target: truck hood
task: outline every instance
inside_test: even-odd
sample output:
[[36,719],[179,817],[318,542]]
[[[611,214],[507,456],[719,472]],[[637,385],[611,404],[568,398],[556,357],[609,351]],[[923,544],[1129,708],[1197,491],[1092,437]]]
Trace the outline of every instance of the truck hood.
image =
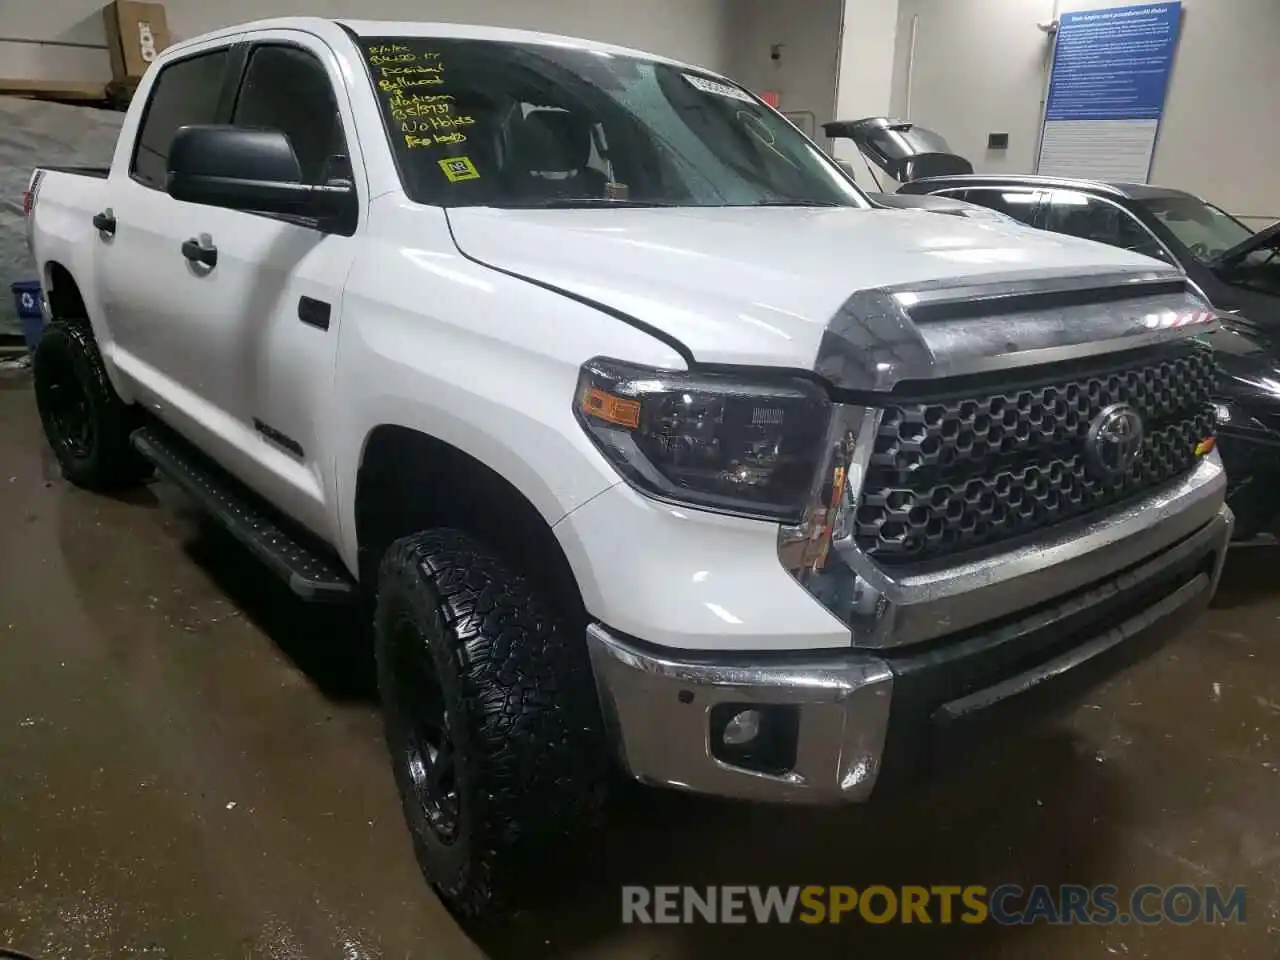
[[962,200],[944,194],[911,194],[897,193],[891,194],[869,193],[869,198],[878,205],[897,209],[926,210],[930,212],[971,218],[982,221],[992,221],[1032,229],[1013,218],[992,208]]
[[958,287],[1028,275],[1167,271],[1159,262],[1109,246],[1022,227],[912,210],[772,207],[644,208],[529,210],[463,207],[447,210],[458,249],[469,258],[629,316],[681,343],[698,363],[769,365],[813,370],[825,330],[854,293],[887,286],[953,279]]

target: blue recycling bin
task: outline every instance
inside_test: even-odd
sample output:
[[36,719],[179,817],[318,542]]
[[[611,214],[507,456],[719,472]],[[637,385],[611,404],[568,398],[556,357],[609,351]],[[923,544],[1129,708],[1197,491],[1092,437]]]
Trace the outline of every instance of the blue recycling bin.
[[33,354],[42,335],[44,318],[41,303],[42,293],[40,281],[20,281],[10,285],[28,351]]

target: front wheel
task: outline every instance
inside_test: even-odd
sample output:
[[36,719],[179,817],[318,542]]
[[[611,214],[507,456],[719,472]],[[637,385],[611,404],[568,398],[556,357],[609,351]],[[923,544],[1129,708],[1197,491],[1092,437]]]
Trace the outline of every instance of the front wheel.
[[378,683],[384,709],[385,731],[402,803],[422,871],[441,895],[459,914],[493,919],[509,911],[523,868],[588,822],[601,801],[607,769],[598,705],[583,637],[573,635],[526,578],[509,569],[496,555],[462,532],[435,529],[394,542],[381,564],[374,620]]
[[83,324],[54,323],[44,331],[33,357],[34,386],[37,405],[47,439],[67,479],[78,486],[98,490],[112,489],[139,482],[151,474],[151,468],[131,447],[129,436],[135,424],[134,411],[121,400],[110,382],[91,330]]

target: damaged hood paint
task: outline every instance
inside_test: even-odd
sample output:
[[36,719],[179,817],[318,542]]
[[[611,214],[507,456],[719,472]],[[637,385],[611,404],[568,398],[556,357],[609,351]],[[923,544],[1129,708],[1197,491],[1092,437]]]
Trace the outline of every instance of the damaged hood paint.
[[1079,274],[1168,270],[1156,261],[1104,245],[1009,224],[943,216],[926,211],[846,208],[744,207],[522,210],[466,207],[447,210],[458,249],[474,260],[564,291],[623,313],[681,342],[698,362],[813,368],[825,330],[854,292],[888,286],[951,280],[962,286],[1027,274]]

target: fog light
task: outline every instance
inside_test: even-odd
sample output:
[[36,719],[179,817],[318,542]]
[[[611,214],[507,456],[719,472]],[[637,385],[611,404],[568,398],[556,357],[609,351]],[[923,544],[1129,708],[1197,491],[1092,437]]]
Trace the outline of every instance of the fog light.
[[1232,418],[1230,408],[1224,404],[1215,404],[1215,417],[1218,424],[1229,424]]
[[761,716],[758,710],[748,709],[734,715],[725,726],[722,736],[723,742],[729,746],[745,746],[755,740],[760,733]]
[[796,705],[731,702],[714,705],[709,712],[708,746],[713,757],[723,763],[763,773],[781,775],[794,768],[798,742],[800,711]]

